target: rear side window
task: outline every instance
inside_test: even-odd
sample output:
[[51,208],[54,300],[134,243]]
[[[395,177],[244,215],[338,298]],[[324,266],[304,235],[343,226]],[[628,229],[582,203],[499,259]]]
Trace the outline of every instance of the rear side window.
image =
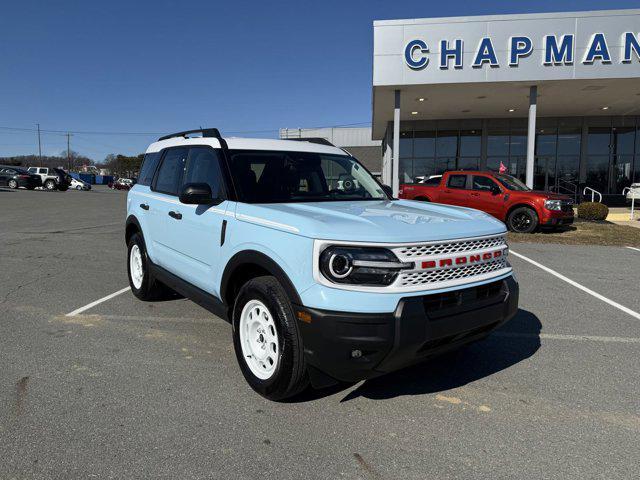
[[40,168],[39,171],[39,173],[44,174],[48,174],[48,169],[46,168]]
[[213,197],[224,198],[224,192],[220,159],[218,152],[208,147],[193,147],[189,149],[189,153],[183,185],[189,183],[205,183],[209,185],[211,189]]
[[146,153],[142,164],[138,181],[139,185],[149,186],[151,185],[161,154],[160,152]]
[[154,190],[171,195],[178,195],[178,191],[181,185],[187,156],[187,148],[176,148],[168,150],[165,154],[160,167],[158,171],[154,187]]
[[466,182],[467,176],[465,175],[451,175],[449,178],[448,183],[448,187],[452,188],[461,189],[465,189],[466,187]]
[[484,176],[473,176],[472,186],[473,190],[490,191],[495,187],[497,187],[496,183],[488,177]]

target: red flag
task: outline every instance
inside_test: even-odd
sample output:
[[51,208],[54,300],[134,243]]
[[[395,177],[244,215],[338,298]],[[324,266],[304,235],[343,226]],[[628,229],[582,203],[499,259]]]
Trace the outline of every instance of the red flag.
[[506,171],[507,173],[507,167],[501,162],[500,161],[499,173],[504,174]]

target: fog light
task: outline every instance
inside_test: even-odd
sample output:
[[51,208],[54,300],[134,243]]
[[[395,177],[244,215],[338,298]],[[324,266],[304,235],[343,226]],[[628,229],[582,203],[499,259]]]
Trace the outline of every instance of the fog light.
[[363,355],[362,354],[361,350],[359,350],[355,349],[357,350],[352,350],[351,355],[352,358],[359,358]]

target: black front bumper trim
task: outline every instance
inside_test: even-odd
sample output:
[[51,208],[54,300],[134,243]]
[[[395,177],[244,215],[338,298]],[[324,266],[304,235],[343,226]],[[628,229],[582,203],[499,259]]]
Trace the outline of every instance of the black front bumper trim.
[[480,339],[514,316],[518,308],[519,287],[511,275],[506,279],[488,284],[445,293],[402,298],[394,313],[354,313],[329,311],[296,306],[296,310],[306,312],[312,317],[310,322],[298,321],[303,338],[305,357],[313,372],[312,381],[324,374],[336,380],[352,382],[370,378],[402,368],[421,361],[429,357]]

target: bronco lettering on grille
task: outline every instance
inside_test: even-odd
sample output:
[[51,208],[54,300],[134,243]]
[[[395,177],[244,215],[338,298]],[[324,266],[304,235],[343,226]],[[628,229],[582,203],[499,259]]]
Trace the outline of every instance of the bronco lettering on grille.
[[457,257],[438,259],[440,260],[430,260],[421,262],[421,269],[425,270],[449,267],[454,265],[462,265],[486,262],[503,256],[503,250],[497,250],[492,252],[486,252],[482,254],[465,255]]

